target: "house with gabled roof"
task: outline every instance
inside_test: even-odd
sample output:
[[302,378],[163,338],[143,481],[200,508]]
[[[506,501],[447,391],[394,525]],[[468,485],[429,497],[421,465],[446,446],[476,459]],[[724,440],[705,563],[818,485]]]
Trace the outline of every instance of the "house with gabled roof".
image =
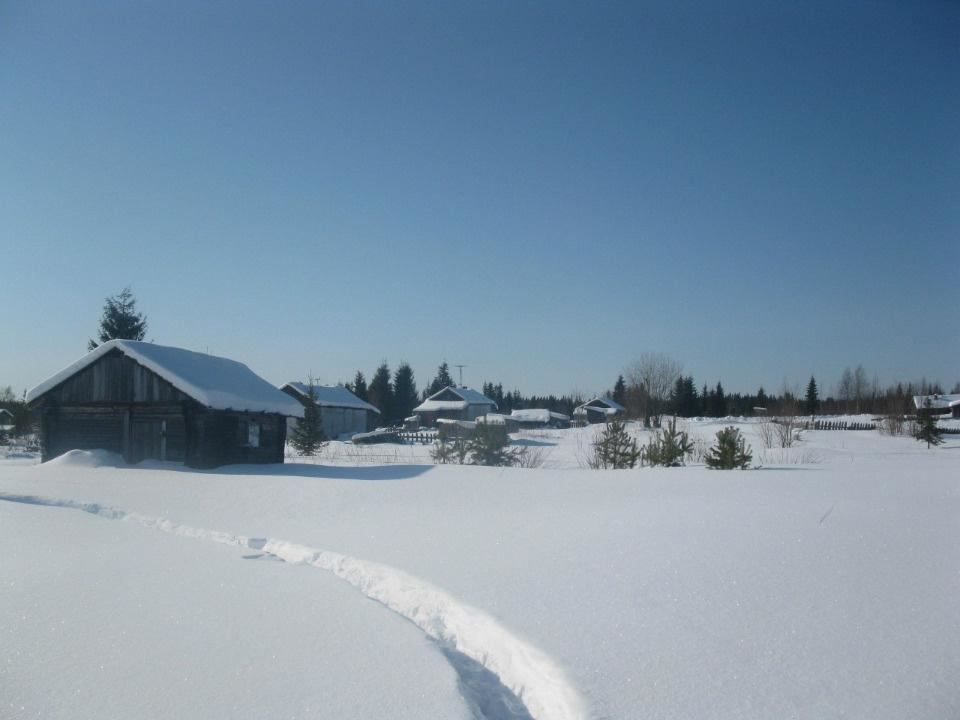
[[579,422],[593,423],[604,423],[613,418],[625,414],[625,408],[620,404],[608,397],[600,397],[598,396],[576,407],[573,413],[574,419]]
[[178,461],[195,468],[209,468],[232,463],[283,463],[288,417],[303,417],[303,406],[239,362],[185,349],[128,340],[113,340],[103,344],[28,392],[27,404],[39,421],[42,461],[50,460],[72,449],[102,449],[118,453],[130,464],[147,459]]
[[448,386],[430,396],[412,411],[421,417],[421,424],[428,426],[434,425],[438,419],[474,421],[479,417],[497,409],[497,403],[476,390],[464,387]]
[[919,413],[927,413],[937,415],[950,415],[954,418],[960,418],[960,394],[941,394],[943,393],[924,396],[913,396],[913,402]]
[[[325,435],[332,440],[341,436],[367,432],[375,429],[381,414],[376,407],[358,397],[342,385],[314,385],[313,389],[315,401],[318,407],[322,427]],[[280,388],[285,393],[296,399],[305,406],[310,402],[310,389],[308,384],[300,382],[288,382]],[[292,417],[288,423],[288,433],[292,431],[298,419]]]

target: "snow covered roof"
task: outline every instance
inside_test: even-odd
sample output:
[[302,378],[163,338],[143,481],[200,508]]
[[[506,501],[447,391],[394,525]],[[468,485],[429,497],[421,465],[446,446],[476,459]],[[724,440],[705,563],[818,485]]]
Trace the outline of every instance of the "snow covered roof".
[[589,401],[580,405],[574,410],[574,414],[585,414],[588,410],[599,411],[609,415],[625,411],[624,407],[609,397],[595,397]]
[[[960,394],[937,394],[926,396],[914,396],[913,400],[915,407],[919,409],[924,408],[939,409],[946,410],[960,405]],[[926,404],[929,399],[929,405]]]
[[506,415],[497,413],[489,413],[477,417],[475,421],[482,424],[501,425],[506,425],[508,421],[514,422],[514,423],[518,422],[517,418],[510,415]]
[[561,413],[550,411],[546,409],[521,409],[512,411],[511,416],[519,422],[537,422],[548,423],[553,420],[570,421],[569,416]]
[[[380,414],[379,410],[371,404],[362,400],[345,387],[340,385],[329,386],[325,385],[315,385],[314,388],[317,404],[326,407],[339,407],[368,410]],[[309,396],[308,384],[296,381],[286,383],[283,387],[289,387],[305,398]]]
[[[417,412],[434,412],[444,410],[461,410],[466,408],[470,405],[490,405],[496,408],[497,406],[495,402],[478,391],[468,388],[458,388],[450,386],[435,393],[413,410]],[[433,399],[447,392],[455,394],[461,400],[439,400]]]
[[51,377],[28,392],[26,402],[31,402],[90,365],[109,352],[116,350],[148,369],[200,404],[210,409],[273,413],[298,417],[303,417],[303,407],[299,402],[254,373],[245,365],[237,361],[179,348],[128,340],[112,340],[101,345],[76,362]]

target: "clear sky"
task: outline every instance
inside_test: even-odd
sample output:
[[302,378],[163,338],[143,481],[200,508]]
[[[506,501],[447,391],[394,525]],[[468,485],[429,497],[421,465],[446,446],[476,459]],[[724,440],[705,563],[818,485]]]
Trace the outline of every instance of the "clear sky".
[[104,298],[130,284],[150,322],[148,339],[234,357],[277,384],[312,373],[325,383],[350,379],[358,368],[369,376],[380,360],[411,362],[422,388],[442,359],[467,365],[465,382],[500,381],[525,393],[607,389],[631,359],[646,350],[673,354],[698,381],[743,391],[805,382],[812,372],[828,390],[846,365],[861,364],[881,378],[960,380],[960,2],[907,2],[430,2],[53,2],[10,0],[0,5],[0,259],[5,310],[0,340],[0,386],[30,387],[81,356],[96,328]]

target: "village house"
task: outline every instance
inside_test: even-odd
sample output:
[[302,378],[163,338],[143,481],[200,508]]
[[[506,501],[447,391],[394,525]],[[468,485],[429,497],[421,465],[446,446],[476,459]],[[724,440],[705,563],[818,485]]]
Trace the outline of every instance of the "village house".
[[625,408],[615,401],[608,397],[596,397],[591,400],[575,408],[573,414],[575,421],[592,424],[600,423],[604,423],[613,418],[625,414]]
[[423,426],[432,426],[440,419],[474,421],[480,416],[497,409],[496,402],[477,391],[469,388],[449,386],[430,396],[413,410],[420,418]]
[[67,368],[35,387],[27,395],[28,405],[39,421],[42,461],[47,461],[73,449],[102,449],[120,454],[129,464],[148,459],[176,461],[197,468],[210,468],[232,463],[283,463],[288,417],[303,417],[303,406],[243,365],[233,360],[178,348],[127,340],[114,340],[104,343]]
[[[314,385],[314,393],[324,434],[331,439],[336,439],[343,435],[352,435],[367,432],[374,429],[379,421],[380,411],[374,406],[358,397],[345,387],[340,385]],[[297,400],[305,406],[309,401],[309,386],[301,382],[289,382],[282,386],[281,390]],[[288,432],[292,432],[298,420],[291,417],[288,422]]]
[[929,413],[939,415],[950,415],[954,418],[960,419],[960,394],[936,394],[925,396],[913,396],[913,402],[919,413]]

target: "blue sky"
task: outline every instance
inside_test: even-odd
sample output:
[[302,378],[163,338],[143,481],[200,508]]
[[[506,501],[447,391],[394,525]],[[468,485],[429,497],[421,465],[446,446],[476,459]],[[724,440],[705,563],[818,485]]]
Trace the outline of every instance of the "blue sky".
[[30,387],[83,354],[106,296],[130,284],[149,319],[151,340],[235,357],[276,383],[313,374],[330,383],[407,359],[422,387],[442,359],[465,364],[468,384],[494,380],[527,392],[591,392],[609,387],[632,358],[647,351],[671,353],[697,380],[740,390],[804,383],[812,372],[829,388],[846,365],[863,364],[872,376],[960,381],[960,311],[955,292],[960,261],[960,4],[951,2],[647,3],[135,2],[53,3],[12,1],[0,7],[0,253],[8,308],[0,345],[0,385]]

